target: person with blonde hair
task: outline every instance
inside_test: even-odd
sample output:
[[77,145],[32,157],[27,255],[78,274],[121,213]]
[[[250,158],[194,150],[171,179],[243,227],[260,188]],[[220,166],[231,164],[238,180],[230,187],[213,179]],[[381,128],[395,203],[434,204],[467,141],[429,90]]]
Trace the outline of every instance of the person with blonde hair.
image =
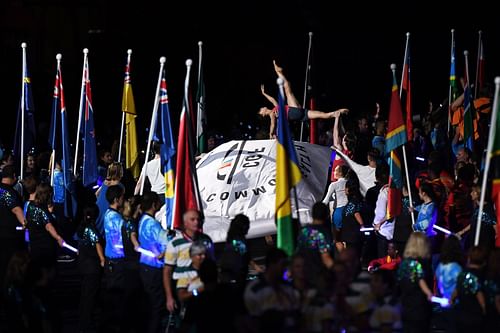
[[97,198],[96,203],[99,209],[99,214],[97,219],[95,223],[97,230],[100,234],[100,236],[104,236],[104,215],[109,207],[109,203],[106,199],[106,195],[107,189],[111,186],[115,185],[119,185],[125,190],[124,185],[120,183],[123,176],[123,168],[121,164],[117,162],[113,162],[108,166],[106,178],[102,185],[95,193]]
[[400,266],[398,273],[398,280],[400,285],[402,310],[403,332],[428,332],[430,328],[430,324],[432,311],[431,302],[432,292],[429,287],[432,280],[432,274],[429,260],[431,256],[430,242],[424,233],[420,232],[415,232],[410,235],[404,251],[404,258]]

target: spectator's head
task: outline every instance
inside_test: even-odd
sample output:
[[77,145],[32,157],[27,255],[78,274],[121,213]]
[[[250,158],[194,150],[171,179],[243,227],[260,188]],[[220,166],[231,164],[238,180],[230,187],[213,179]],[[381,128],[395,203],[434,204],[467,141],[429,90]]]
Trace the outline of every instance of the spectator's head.
[[368,150],[367,156],[367,160],[370,166],[375,167],[377,166],[381,154],[379,150],[375,148],[372,148]]
[[99,157],[102,163],[106,166],[112,163],[113,162],[113,158],[112,155],[110,151],[106,149],[100,151]]
[[338,165],[334,170],[334,175],[336,179],[343,178],[345,178],[349,169],[346,165]]
[[428,200],[435,201],[436,196],[434,191],[432,185],[426,182],[422,182],[419,188],[419,196],[421,200],[425,202]]
[[449,235],[445,240],[441,248],[440,261],[441,263],[446,264],[454,262],[463,265],[464,261],[464,256],[460,242],[458,238],[453,235]]
[[36,189],[35,200],[34,200],[36,205],[44,207],[48,206],[52,204],[52,198],[53,192],[52,188],[49,184],[43,183],[38,185]]
[[160,207],[159,197],[157,193],[155,192],[148,192],[143,195],[141,202],[141,210],[144,212],[156,213]]
[[424,233],[418,232],[413,232],[410,236],[407,242],[404,252],[404,257],[407,258],[422,259],[426,259],[430,258],[431,253],[430,248],[430,244],[429,240]]
[[387,255],[391,257],[391,258],[395,258],[399,255],[398,251],[395,246],[393,242],[388,242],[387,253]]
[[353,152],[356,146],[357,140],[357,139],[355,134],[351,132],[346,132],[342,139],[343,146],[349,151]]
[[312,208],[312,213],[313,223],[320,222],[323,224],[328,221],[330,216],[328,207],[322,202],[319,201],[314,204]]
[[118,185],[112,185],[107,189],[106,194],[106,199],[112,208],[117,209],[117,208],[121,208],[123,206],[124,198],[124,190],[122,186]]
[[380,136],[384,136],[385,134],[386,129],[386,125],[385,120],[377,120],[375,123],[375,130],[376,134]]
[[151,148],[153,153],[156,155],[159,155],[161,151],[161,144],[157,141],[153,141],[152,144]]
[[114,162],[110,163],[107,170],[107,174],[106,179],[108,180],[119,181],[122,179],[123,175],[123,168],[121,163],[117,162]]
[[127,219],[131,219],[136,220],[141,212],[141,198],[143,198],[139,195],[135,195],[135,196],[129,198],[124,202],[123,217]]
[[93,203],[88,205],[83,209],[83,221],[85,226],[91,225],[94,224],[99,214],[99,209],[97,205]]
[[183,226],[185,231],[188,231],[194,233],[198,232],[201,226],[200,213],[196,210],[189,210],[184,213],[183,218]]
[[12,165],[8,164],[4,166],[2,170],[2,183],[9,185],[13,185],[16,183],[17,179],[17,178],[14,165]]
[[368,133],[369,131],[369,125],[367,117],[364,116],[358,119],[358,129],[359,133]]
[[207,250],[203,242],[199,241],[194,241],[189,250],[189,254],[192,261],[193,267],[195,267],[195,269],[199,269],[202,263],[205,259]]
[[37,189],[38,182],[34,176],[27,176],[29,177],[25,177],[22,181],[22,184],[27,193],[31,195],[32,194],[36,192],[36,187]]
[[469,163],[472,155],[471,150],[465,147],[462,147],[458,149],[456,156],[456,161],[459,162],[464,162]]
[[230,241],[236,239],[244,239],[247,234],[250,227],[250,221],[249,219],[246,215],[242,214],[237,214],[232,220],[229,227],[227,234],[227,240]]
[[33,153],[29,153],[26,158],[26,170],[31,171],[35,170],[36,168],[36,159],[34,154]]
[[457,170],[457,180],[466,184],[469,186],[473,185],[475,174],[475,169],[473,164],[467,164]]
[[471,199],[474,203],[478,203],[480,199],[481,193],[481,186],[479,185],[473,185],[471,188]]

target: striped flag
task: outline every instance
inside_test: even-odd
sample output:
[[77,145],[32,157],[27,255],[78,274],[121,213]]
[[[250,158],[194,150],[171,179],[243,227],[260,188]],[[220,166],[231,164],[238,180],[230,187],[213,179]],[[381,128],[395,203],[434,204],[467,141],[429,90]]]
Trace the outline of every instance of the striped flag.
[[125,131],[126,129],[125,140],[125,168],[129,169],[134,179],[138,178],[140,173],[138,148],[137,141],[137,135],[135,119],[137,116],[131,83],[130,70],[130,57],[128,57],[125,72],[124,85],[122,99],[122,111],[125,112]]
[[284,102],[282,87],[280,87],[278,107],[277,142],[276,165],[276,193],[275,206],[277,225],[277,246],[291,256],[295,249],[295,239],[293,229],[290,194],[290,190],[294,187],[301,181],[302,177],[297,156],[288,123]]
[[196,148],[193,125],[191,118],[189,98],[189,91],[188,87],[190,66],[189,64],[186,78],[185,91],[180,119],[177,147],[176,174],[174,201],[173,220],[172,224],[174,229],[183,226],[182,216],[188,210],[196,210],[200,211],[200,218],[203,218],[202,209],[198,187],[195,162],[194,155],[195,157]]
[[86,58],[83,75],[82,82],[85,82],[82,86],[82,93],[83,99],[82,108],[84,143],[83,168],[83,185],[88,186],[96,182],[98,177],[95,132],[93,112],[91,90],[89,75],[89,70],[88,59]]
[[386,136],[386,153],[390,155],[389,161],[390,171],[389,184],[388,203],[386,213],[388,219],[398,216],[401,212],[402,178],[401,163],[398,152],[395,150],[407,142],[407,138],[405,124],[403,121],[400,97],[395,75],[395,64],[393,67],[393,79],[392,92],[389,115],[388,130]]
[[405,102],[406,120],[406,124],[407,138],[410,142],[413,138],[412,109],[411,89],[410,72],[410,46],[408,41],[407,53],[406,58],[404,62],[403,74],[402,87],[405,93]]
[[[473,126],[472,105],[473,100],[472,97],[472,92],[470,86],[469,78],[466,74],[466,82],[464,92],[464,102],[463,125],[463,138],[465,146],[472,151],[473,149],[473,140],[474,130]],[[468,74],[468,70],[467,73]]]
[[161,143],[161,150],[160,152],[162,169],[165,179],[166,186],[165,201],[166,220],[168,228],[171,228],[173,219],[174,201],[174,188],[175,180],[173,166],[173,158],[175,154],[175,148],[172,131],[168,101],[167,86],[165,76],[165,70],[163,70],[160,86],[160,111],[158,114],[156,125],[156,139]]
[[[77,209],[76,191],[71,164],[72,158],[70,148],[70,143],[68,133],[66,111],[62,75],[60,64],[58,62],[56,77],[56,82],[54,90],[54,108],[60,110],[61,134],[61,147],[62,153],[61,166],[63,174],[65,193],[65,216],[71,218],[75,218]],[[68,200],[69,197],[72,200]]]

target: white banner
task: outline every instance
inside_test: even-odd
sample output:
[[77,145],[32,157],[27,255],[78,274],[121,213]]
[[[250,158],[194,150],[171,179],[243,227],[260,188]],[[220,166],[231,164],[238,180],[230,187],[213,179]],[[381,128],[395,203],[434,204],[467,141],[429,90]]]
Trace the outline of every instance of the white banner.
[[[275,233],[275,210],[276,140],[253,140],[249,141],[233,141],[222,144],[206,155],[198,162],[197,169],[199,187],[205,218],[203,231],[211,237],[214,242],[225,242],[226,233],[232,218],[238,214],[242,213],[248,216],[251,222],[248,238],[253,238]],[[299,204],[300,219],[301,223],[307,223],[311,221],[310,209],[315,202],[321,200],[327,183],[328,172],[331,150],[327,147],[301,142],[294,142],[303,178],[297,187],[297,193]],[[295,199],[292,192],[292,210],[295,216]]]

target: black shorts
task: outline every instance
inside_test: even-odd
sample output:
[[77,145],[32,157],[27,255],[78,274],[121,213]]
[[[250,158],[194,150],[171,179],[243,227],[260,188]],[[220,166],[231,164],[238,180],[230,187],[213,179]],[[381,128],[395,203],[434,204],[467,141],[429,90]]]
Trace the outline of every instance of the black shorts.
[[309,120],[308,115],[308,110],[303,108],[295,107],[288,106],[288,120],[291,121],[300,121],[305,122]]

